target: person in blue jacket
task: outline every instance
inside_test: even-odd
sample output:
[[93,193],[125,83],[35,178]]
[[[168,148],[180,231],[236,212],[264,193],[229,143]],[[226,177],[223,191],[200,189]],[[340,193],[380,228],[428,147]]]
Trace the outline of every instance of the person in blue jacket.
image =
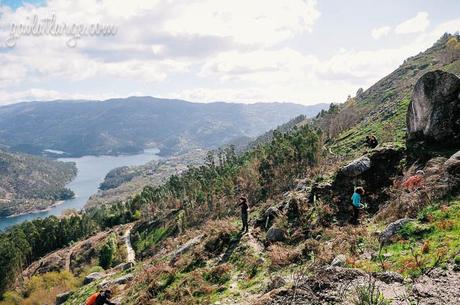
[[358,224],[359,212],[362,207],[361,198],[364,194],[365,192],[363,188],[361,187],[356,187],[353,194],[351,198],[352,202],[353,210],[353,215],[351,221],[352,224]]

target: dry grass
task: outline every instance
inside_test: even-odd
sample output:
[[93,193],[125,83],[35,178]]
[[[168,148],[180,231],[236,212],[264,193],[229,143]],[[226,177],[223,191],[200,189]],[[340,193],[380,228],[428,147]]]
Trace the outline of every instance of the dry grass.
[[282,267],[287,266],[294,263],[299,262],[302,257],[302,253],[301,249],[290,246],[278,243],[271,245],[268,249],[268,256],[270,259],[271,264],[270,267],[276,269]]

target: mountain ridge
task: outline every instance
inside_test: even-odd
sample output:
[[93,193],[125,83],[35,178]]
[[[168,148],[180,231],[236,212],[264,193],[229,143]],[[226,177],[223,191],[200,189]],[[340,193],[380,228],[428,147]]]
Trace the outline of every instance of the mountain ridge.
[[162,150],[162,154],[167,155],[185,151],[189,148],[215,148],[241,136],[255,136],[287,120],[300,114],[311,116],[325,108],[325,104],[306,106],[290,103],[270,103],[240,104],[220,102],[210,103],[192,103],[181,100],[146,97],[132,97],[130,98],[118,98],[101,101],[64,101],[27,102],[0,107],[0,144],[7,145],[13,150],[36,154],[40,154],[46,149],[64,151],[70,156],[79,156],[87,154],[109,154],[134,153],[153,146]]

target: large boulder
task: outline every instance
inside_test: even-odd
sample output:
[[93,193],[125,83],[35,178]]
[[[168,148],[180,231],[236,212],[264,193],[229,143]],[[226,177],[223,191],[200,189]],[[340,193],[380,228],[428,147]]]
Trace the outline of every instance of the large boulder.
[[284,241],[286,238],[286,232],[282,229],[277,228],[275,227],[271,227],[267,232],[266,236],[267,240],[267,241],[271,242]]
[[460,151],[458,151],[449,158],[444,164],[444,166],[447,172],[452,175],[456,176],[460,176]]
[[412,141],[421,141],[427,144],[433,144],[444,147],[448,146],[453,147],[460,145],[460,78],[453,74],[437,70],[438,71],[429,72],[422,76],[416,83],[407,114],[407,121],[408,143]]
[[341,173],[346,176],[349,177],[357,177],[371,168],[371,161],[368,156],[363,156],[359,158],[354,160],[341,169]]

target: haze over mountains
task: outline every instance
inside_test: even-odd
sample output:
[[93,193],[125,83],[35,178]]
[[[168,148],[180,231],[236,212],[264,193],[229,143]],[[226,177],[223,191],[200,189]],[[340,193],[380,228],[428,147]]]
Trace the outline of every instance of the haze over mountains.
[[131,153],[136,153],[147,147],[159,147],[163,156],[196,147],[205,148],[215,148],[240,137],[254,137],[300,114],[313,116],[326,107],[326,104],[307,106],[289,103],[270,103],[242,104],[218,102],[207,104],[191,103],[181,100],[171,100],[148,97],[130,97],[103,101],[57,101],[21,103],[0,107],[0,143],[14,150],[34,154],[40,154],[47,149],[65,152],[66,156],[74,156]]

